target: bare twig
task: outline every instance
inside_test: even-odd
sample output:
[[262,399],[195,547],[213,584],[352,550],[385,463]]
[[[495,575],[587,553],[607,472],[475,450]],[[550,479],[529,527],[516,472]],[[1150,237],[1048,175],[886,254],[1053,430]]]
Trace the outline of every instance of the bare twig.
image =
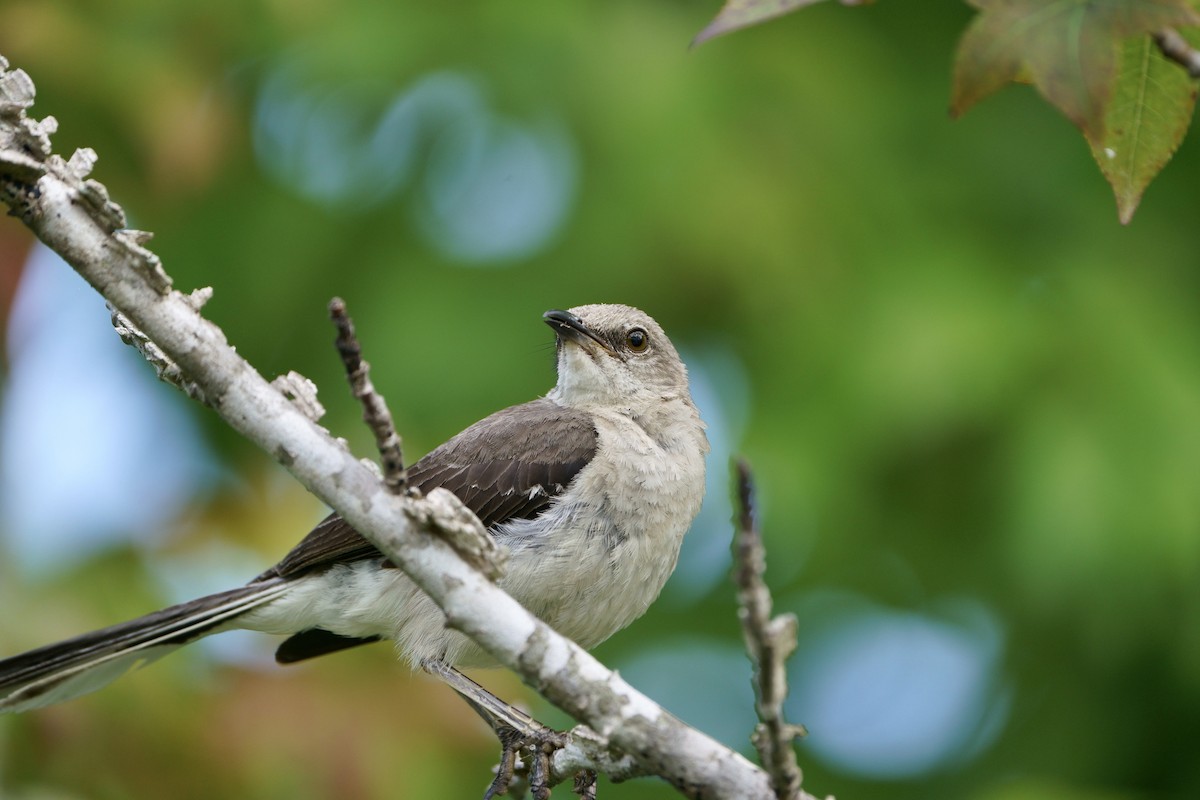
[[1200,78],[1200,51],[1194,48],[1190,44],[1178,31],[1168,28],[1154,34],[1153,39],[1164,56],[1182,66],[1191,78]]
[[738,611],[745,642],[754,666],[754,683],[756,695],[756,711],[760,721],[752,737],[762,763],[769,775],[777,798],[790,800],[799,796],[802,777],[793,746],[794,739],[805,734],[802,726],[787,724],[782,707],[787,695],[786,660],[797,646],[797,618],[789,613],[772,618],[772,598],[763,578],[765,570],[765,550],[754,517],[752,475],[746,461],[737,461],[739,513],[734,549],[735,565],[734,577],[738,591]]
[[360,402],[363,408],[363,418],[374,434],[384,473],[384,484],[394,493],[400,494],[407,488],[407,472],[404,462],[401,439],[397,433],[390,412],[384,399],[375,389],[369,377],[370,364],[361,358],[361,347],[356,336],[352,320],[348,316],[345,302],[336,296],[329,302],[329,313],[338,331],[336,346],[343,362],[354,395]]

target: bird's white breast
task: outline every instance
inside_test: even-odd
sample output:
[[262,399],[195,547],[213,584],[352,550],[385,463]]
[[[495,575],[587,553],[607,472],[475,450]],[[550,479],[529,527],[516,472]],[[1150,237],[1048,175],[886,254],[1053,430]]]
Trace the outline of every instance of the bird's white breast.
[[[676,565],[682,539],[700,507],[704,491],[707,442],[697,412],[689,401],[673,398],[643,418],[623,411],[593,410],[598,436],[596,453],[562,496],[534,520],[518,520],[499,526],[493,534],[511,550],[501,587],[552,627],[587,648],[596,645],[640,616],[657,596]],[[401,652],[414,663],[433,656],[461,666],[489,666],[495,661],[465,636],[446,628],[442,611],[398,569],[380,569],[378,560],[339,565],[297,583],[295,589],[245,620],[249,628],[285,633],[316,626],[345,636],[379,636],[395,639]],[[339,602],[329,602],[331,592],[338,595]]]
[[[509,570],[500,585],[551,626],[587,647],[594,646],[641,615],[654,600],[675,567],[682,539],[699,509],[703,497],[706,444],[701,425],[692,408],[694,424],[686,436],[665,442],[657,440],[628,415],[614,412],[595,413],[599,444],[594,458],[579,474],[571,490],[539,519],[502,526],[497,536],[513,550]],[[541,536],[532,531],[545,529]]]

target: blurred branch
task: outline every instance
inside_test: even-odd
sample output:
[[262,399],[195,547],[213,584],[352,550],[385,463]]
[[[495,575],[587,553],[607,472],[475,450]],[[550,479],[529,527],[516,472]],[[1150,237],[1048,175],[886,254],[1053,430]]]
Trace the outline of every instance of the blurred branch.
[[34,98],[34,83],[20,70],[10,71],[0,55],[0,198],[46,245],[59,254],[178,367],[184,380],[194,384],[222,419],[285,466],[308,490],[331,506],[430,595],[445,612],[448,624],[469,636],[558,707],[588,725],[612,749],[626,753],[647,773],[662,777],[687,796],[697,798],[764,798],[772,796],[768,776],[739,754],[676,719],[581,649],[538,620],[464,559],[442,538],[441,531],[468,531],[487,539],[480,523],[450,492],[438,489],[421,500],[391,493],[376,475],[237,354],[220,329],[202,317],[196,304],[174,289],[158,258],[143,246],[146,237],[126,233],[123,210],[109,199],[104,186],[87,178],[95,153],[81,151],[67,161],[51,152],[49,137],[57,127],[51,118],[38,122],[25,115]]
[[1164,56],[1182,66],[1192,78],[1200,78],[1200,54],[1177,30],[1167,28],[1153,35],[1154,41]]
[[805,735],[804,727],[787,723],[784,717],[783,704],[787,695],[786,660],[797,647],[797,618],[789,613],[772,618],[773,599],[763,578],[765,571],[765,549],[754,516],[752,475],[746,461],[737,461],[736,468],[738,483],[738,519],[734,549],[734,578],[737,586],[738,612],[747,649],[753,663],[757,714],[760,721],[751,738],[768,773],[776,796],[782,800],[791,800],[800,796],[802,774],[796,758],[793,742],[797,737]]

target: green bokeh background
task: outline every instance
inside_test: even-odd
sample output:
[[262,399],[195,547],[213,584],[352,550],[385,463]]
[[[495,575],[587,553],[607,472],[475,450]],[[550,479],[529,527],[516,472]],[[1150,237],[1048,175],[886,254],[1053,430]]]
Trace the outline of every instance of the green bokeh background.
[[[946,112],[952,51],[971,10],[959,2],[883,3],[857,10],[830,3],[689,51],[686,44],[720,5],[662,0],[445,4],[232,0],[206,2],[0,0],[0,51],[38,85],[37,114],[58,117],[57,151],[90,145],[101,155],[96,172],[138,227],[155,231],[154,247],[179,287],[214,286],[206,312],[264,375],[296,369],[321,385],[329,427],[366,455],[371,444],[343,387],[323,310],[331,295],[346,297],[411,454],[420,454],[487,412],[544,392],[552,379],[542,310],[611,300],[650,311],[685,349],[731,352],[746,375],[745,430],[738,447],[758,473],[771,576],[783,606],[830,587],[892,610],[923,612],[952,597],[986,606],[1004,631],[999,681],[1012,694],[1001,728],[983,749],[910,778],[875,779],[802,755],[809,790],[842,798],[1116,799],[1200,796],[1200,238],[1200,150],[1189,142],[1152,187],[1131,227],[1118,226],[1111,197],[1077,131],[1026,88],[1009,88],[952,124]],[[0,796],[20,798],[376,798],[480,796],[496,753],[488,734],[447,691],[397,665],[386,647],[373,647],[285,671],[212,665],[203,654],[180,654],[86,699],[0,723]],[[271,65],[297,56],[374,108],[431,72],[450,69],[477,79],[493,112],[518,120],[557,119],[577,150],[575,198],[552,242],[534,254],[489,267],[467,266],[429,246],[412,211],[420,180],[381,204],[356,207],[313,203],[262,169],[252,146],[254,102]],[[0,530],[0,652],[8,653],[144,612],[165,601],[146,569],[158,553],[181,557],[219,537],[276,559],[321,510],[204,409],[190,409],[236,478],[204,491],[152,549],[114,548],[62,573],[32,576],[4,564],[5,531]],[[597,652],[613,664],[663,641],[738,646],[731,590],[722,583],[660,605]],[[0,298],[7,304],[31,239],[16,221],[0,219]],[[670,797],[662,783],[602,785],[601,798]],[[698,681],[687,688],[697,707],[725,689]],[[485,676],[501,693],[523,693],[513,678]],[[558,725],[565,721],[530,697],[533,709]]]

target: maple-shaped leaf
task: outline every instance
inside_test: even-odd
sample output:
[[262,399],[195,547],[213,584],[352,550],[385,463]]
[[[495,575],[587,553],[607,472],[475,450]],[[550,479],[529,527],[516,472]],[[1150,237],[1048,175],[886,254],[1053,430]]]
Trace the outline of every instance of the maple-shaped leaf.
[[[698,45],[710,39],[736,30],[758,24],[821,1],[822,0],[726,0],[724,5],[710,24],[694,37],[692,46]],[[841,0],[843,5],[859,5],[870,0]]]
[[[1089,139],[1093,154],[1103,174],[1113,188],[1120,220],[1124,225],[1129,222],[1140,201],[1145,188],[1170,159],[1186,134],[1196,104],[1197,85],[1180,66],[1168,60],[1148,35],[1128,39],[1121,49],[1116,78],[1101,137]],[[1195,32],[1187,34],[1194,47],[1200,38]]]
[[1102,139],[1108,104],[1116,74],[1119,48],[1127,38],[1168,28],[1200,24],[1200,17],[1187,0],[970,0],[980,11],[963,35],[956,57],[951,111],[956,116],[1007,83],[1020,80],[1032,83],[1042,95],[1094,141]]

